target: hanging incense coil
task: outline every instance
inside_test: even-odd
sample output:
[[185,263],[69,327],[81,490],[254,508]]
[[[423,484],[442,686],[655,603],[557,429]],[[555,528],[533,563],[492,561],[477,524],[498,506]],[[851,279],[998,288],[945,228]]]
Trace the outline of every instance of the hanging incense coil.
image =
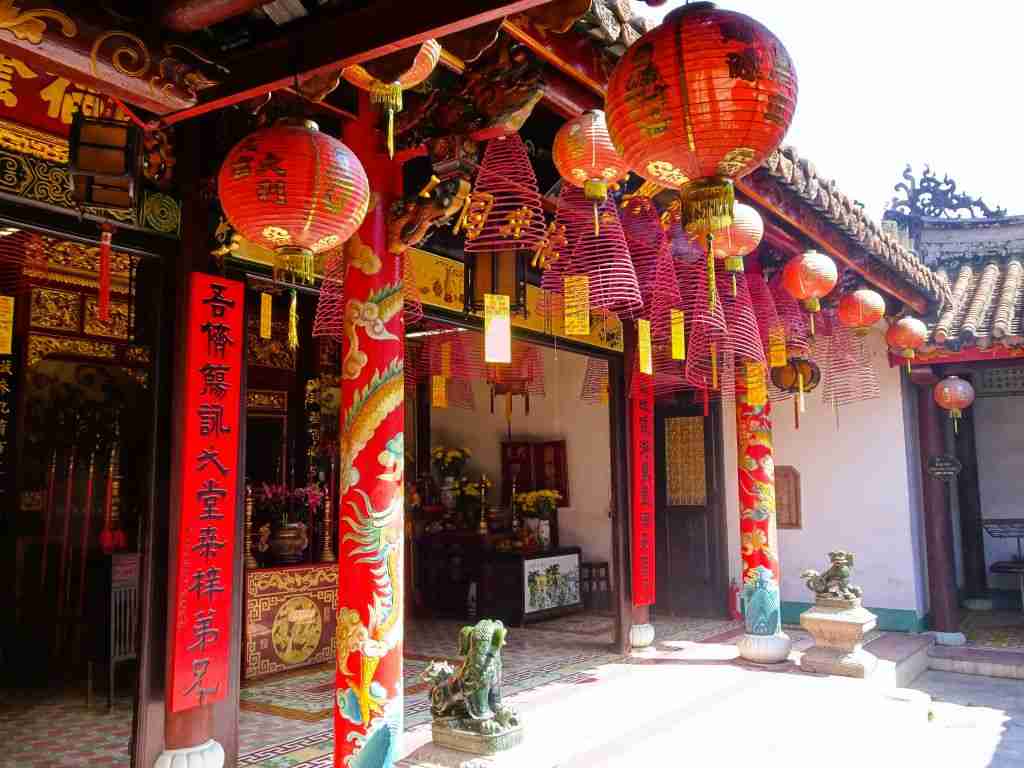
[[548,238],[547,243],[553,247],[547,259],[548,263],[541,278],[541,286],[543,290],[559,294],[564,292],[564,278],[568,275],[578,274],[572,268],[572,256],[580,239],[590,226],[590,221],[592,204],[587,200],[579,188],[562,183],[553,226],[555,238]]
[[724,313],[727,330],[726,339],[728,351],[740,359],[763,363],[766,359],[755,312],[744,272],[732,273],[719,272],[717,276],[718,292]]
[[580,235],[572,254],[569,274],[586,276],[589,280],[589,304],[592,309],[601,309],[616,313],[620,318],[627,319],[634,318],[643,311],[643,302],[630,254],[619,218],[617,207],[612,201],[606,200],[600,206],[601,231],[598,237],[589,229]]
[[580,400],[586,403],[607,405],[609,396],[609,368],[607,360],[596,358],[586,357],[586,366],[581,389]]
[[774,300],[764,275],[760,272],[752,272],[746,274],[746,280],[754,313],[757,321],[759,334],[767,362],[770,366],[785,364],[785,327],[777,312]]
[[623,207],[620,214],[627,243],[632,259],[644,305],[640,316],[651,321],[651,337],[656,341],[669,338],[671,331],[671,309],[683,309],[676,272],[667,237],[656,209],[648,198],[633,197]]
[[834,408],[879,398],[881,390],[876,371],[867,352],[865,337],[840,322],[831,311],[822,312],[823,319],[827,319],[830,332],[827,337],[827,350],[822,364],[823,396],[825,403]]
[[808,326],[806,313],[799,304],[785,289],[781,281],[781,277],[778,273],[769,283],[777,314],[783,325],[785,330],[787,354],[806,357],[810,354],[810,348]]
[[23,273],[27,262],[38,264],[41,268],[46,269],[46,258],[43,239],[38,235],[11,227],[4,226],[0,228],[0,295],[16,297],[27,291],[29,284]]
[[525,146],[518,133],[488,141],[473,190],[455,226],[456,233],[465,232],[464,251],[471,253],[490,251],[525,250],[533,252],[541,245],[546,233],[546,225],[535,175]]
[[717,301],[709,305],[707,298],[708,294],[709,277],[703,263],[697,262],[690,264],[682,264],[677,267],[680,278],[680,288],[686,309],[687,333],[687,347],[685,369],[685,379],[693,387],[700,390],[716,390],[720,388],[723,357],[727,350],[727,328],[722,302]]
[[344,334],[344,322],[345,306],[344,283],[346,266],[344,258],[344,246],[333,249],[325,255],[323,269],[323,278],[314,317],[312,336],[316,338],[327,338],[341,344]]

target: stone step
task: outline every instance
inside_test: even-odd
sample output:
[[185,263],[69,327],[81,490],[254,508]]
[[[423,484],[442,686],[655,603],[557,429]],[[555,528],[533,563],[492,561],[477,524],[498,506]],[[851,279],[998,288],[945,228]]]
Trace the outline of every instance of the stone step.
[[865,644],[864,649],[878,657],[878,664],[871,679],[880,685],[900,689],[904,688],[929,668],[929,650],[935,643],[934,638],[926,635],[899,633],[887,633]]
[[929,668],[943,671],[1002,678],[1024,679],[1024,652],[1019,651],[982,649],[967,647],[932,646],[928,652]]

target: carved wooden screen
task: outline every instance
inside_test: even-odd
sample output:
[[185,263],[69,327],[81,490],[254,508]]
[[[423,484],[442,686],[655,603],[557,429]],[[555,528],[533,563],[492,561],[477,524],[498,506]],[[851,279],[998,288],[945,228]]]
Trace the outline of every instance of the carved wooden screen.
[[778,465],[775,467],[777,528],[796,529],[802,528],[802,520],[800,490],[800,477],[798,472],[793,466]]
[[705,467],[705,453],[704,420],[702,416],[669,417],[665,419],[665,460],[666,464],[665,481],[665,498],[668,506],[705,506],[707,501]]

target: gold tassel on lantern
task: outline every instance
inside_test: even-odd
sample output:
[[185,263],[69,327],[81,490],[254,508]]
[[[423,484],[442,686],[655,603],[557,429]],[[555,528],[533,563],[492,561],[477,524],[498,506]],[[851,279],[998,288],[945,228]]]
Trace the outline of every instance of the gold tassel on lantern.
[[394,158],[394,142],[395,136],[394,127],[395,115],[403,109],[402,85],[398,82],[386,83],[376,81],[370,89],[370,102],[387,113],[387,146],[389,158]]
[[680,192],[682,225],[685,231],[694,236],[725,228],[732,224],[735,196],[733,184],[728,178],[712,177],[707,179],[701,179],[688,183]]
[[288,348],[292,350],[296,350],[299,344],[297,323],[298,319],[297,293],[295,289],[290,289],[290,299],[288,329]]

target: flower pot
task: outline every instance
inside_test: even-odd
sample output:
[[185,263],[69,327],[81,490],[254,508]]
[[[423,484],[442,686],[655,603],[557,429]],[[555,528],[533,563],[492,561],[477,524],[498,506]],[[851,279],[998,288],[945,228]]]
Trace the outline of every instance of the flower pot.
[[270,551],[275,562],[281,564],[294,564],[302,562],[309,543],[307,528],[303,522],[280,525],[270,538]]

